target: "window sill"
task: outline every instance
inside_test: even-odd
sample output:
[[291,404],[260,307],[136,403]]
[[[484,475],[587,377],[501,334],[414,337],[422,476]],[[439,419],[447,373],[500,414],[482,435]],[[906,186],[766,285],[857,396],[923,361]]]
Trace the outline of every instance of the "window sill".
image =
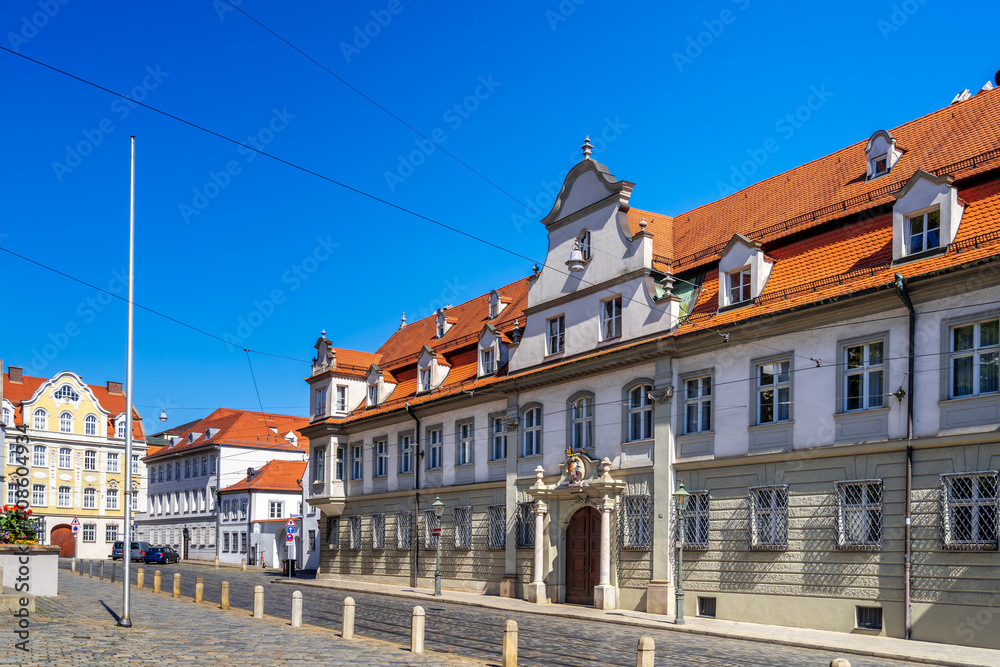
[[947,252],[948,246],[938,246],[940,247],[934,248],[910,255],[905,255],[893,260],[892,266],[896,266],[907,263],[940,256],[945,255]]
[[518,460],[522,461],[526,461],[534,459],[541,461],[543,457],[542,454],[531,454],[533,455],[519,456]]
[[755,297],[747,300],[738,302],[733,304],[728,304],[724,306],[719,307],[717,312],[721,313],[739,309],[750,306],[755,305],[756,301]]
[[470,461],[470,462],[460,464],[456,463],[455,467],[456,469],[461,468],[473,467],[474,466],[474,462]]
[[550,361],[555,359],[559,359],[565,356],[565,349],[556,352],[552,352],[546,353],[543,357],[543,361]]

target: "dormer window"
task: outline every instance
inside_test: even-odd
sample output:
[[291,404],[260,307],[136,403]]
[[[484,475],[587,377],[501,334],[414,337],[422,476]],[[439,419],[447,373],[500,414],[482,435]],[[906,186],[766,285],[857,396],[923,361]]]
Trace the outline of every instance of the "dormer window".
[[482,350],[481,354],[482,368],[482,374],[485,375],[493,374],[496,370],[495,365],[495,354],[494,349],[491,348]]
[[437,326],[437,330],[436,337],[439,338],[443,337],[445,333],[445,324],[442,318],[439,319]]
[[940,212],[937,208],[911,217],[907,217],[906,224],[906,234],[909,241],[908,254],[913,254],[940,247]]
[[336,410],[339,412],[347,412],[347,393],[348,387],[343,385],[338,385],[336,388]]
[[378,384],[370,384],[368,387],[368,403],[369,407],[375,407],[378,403]]
[[731,304],[747,301],[751,298],[751,272],[749,266],[727,274],[729,293],[729,300]]
[[431,387],[431,369],[429,368],[421,368],[419,371],[419,391],[430,391]]
[[880,130],[873,134],[867,142],[865,150],[867,159],[866,172],[866,180],[871,180],[890,172],[903,153],[896,148],[896,142],[890,133]]
[[325,414],[326,410],[326,396],[327,390],[324,386],[316,390],[315,395],[314,416],[319,416]]
[[456,321],[454,318],[447,317],[446,313],[446,309],[452,306],[446,306],[437,310],[436,319],[436,338],[442,338]]

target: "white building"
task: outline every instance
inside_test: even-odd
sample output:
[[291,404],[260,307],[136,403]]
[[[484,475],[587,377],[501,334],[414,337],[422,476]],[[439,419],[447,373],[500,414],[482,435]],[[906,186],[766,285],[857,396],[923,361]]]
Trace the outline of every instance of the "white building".
[[[304,462],[307,456],[309,442],[295,431],[308,423],[306,419],[292,416],[219,408],[207,417],[158,434],[167,442],[145,458],[148,474],[148,512],[138,519],[140,538],[156,545],[173,545],[185,559],[214,560],[217,556],[224,560],[230,556],[248,557],[248,538],[241,540],[238,551],[225,552],[216,537],[221,529],[222,519],[216,511],[218,489],[231,486],[246,476],[249,469],[257,469],[274,460]],[[248,517],[244,511],[240,517],[249,530]]]

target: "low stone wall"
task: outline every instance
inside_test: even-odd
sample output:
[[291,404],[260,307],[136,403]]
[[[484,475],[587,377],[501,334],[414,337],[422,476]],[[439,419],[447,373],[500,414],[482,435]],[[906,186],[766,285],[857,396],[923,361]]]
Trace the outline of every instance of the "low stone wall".
[[58,594],[58,560],[60,548],[55,546],[0,545],[0,564],[4,589],[12,589],[19,595],[42,596],[54,596]]

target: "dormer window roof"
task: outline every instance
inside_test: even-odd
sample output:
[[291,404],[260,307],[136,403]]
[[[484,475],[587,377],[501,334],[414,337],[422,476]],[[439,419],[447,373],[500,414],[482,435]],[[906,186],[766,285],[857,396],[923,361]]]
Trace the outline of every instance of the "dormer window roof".
[[965,203],[961,200],[951,178],[946,176],[938,177],[923,170],[917,170],[895,196],[896,200],[893,206],[893,261],[898,262],[909,261],[945,252],[949,244],[954,241],[963,215]]
[[436,338],[441,339],[457,321],[457,318],[446,316],[446,311],[450,306],[437,309],[436,318]]
[[760,243],[751,240],[740,234],[735,234],[722,253],[719,266],[719,309],[722,310],[751,304],[763,292],[774,261],[762,251]]
[[487,298],[489,307],[488,319],[492,320],[496,318],[511,301],[510,297],[503,297],[494,289]]
[[872,135],[866,145],[865,152],[867,157],[866,174],[866,180],[870,180],[890,172],[903,153],[896,148],[896,141],[888,131],[880,130]]

